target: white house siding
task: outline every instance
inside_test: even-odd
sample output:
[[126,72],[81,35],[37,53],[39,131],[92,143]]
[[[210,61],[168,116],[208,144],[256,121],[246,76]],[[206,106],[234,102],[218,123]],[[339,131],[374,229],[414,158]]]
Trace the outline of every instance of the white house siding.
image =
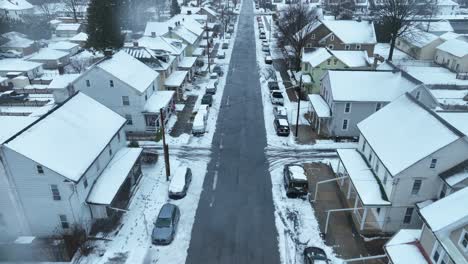
[[[441,50],[436,50],[434,61],[439,64],[453,71],[460,72],[468,72],[468,55],[467,55],[462,58],[457,57],[451,54]],[[459,65],[457,71],[457,64]]]
[[465,224],[465,225],[458,228],[452,231],[449,236],[451,241],[464,257],[466,261],[467,263],[468,261],[468,251],[467,251],[459,245],[460,238],[464,229],[468,231],[468,224]]
[[405,40],[401,38],[398,38],[396,45],[397,48],[402,51],[409,55],[418,60],[433,60],[434,56],[436,52],[436,47],[443,43],[442,39],[437,39],[426,45],[421,47],[416,46],[411,43],[409,43]]
[[[335,101],[333,105],[332,112],[332,121],[330,124],[330,129],[332,136],[343,137],[359,137],[359,131],[357,127],[357,124],[372,114],[376,112],[377,102],[351,102],[351,108],[349,113],[344,113],[346,102],[339,102]],[[347,130],[342,130],[343,124],[343,120],[348,119],[348,126]]]
[[[37,173],[36,165],[41,165],[4,146],[5,160],[12,175],[24,210],[27,222],[28,221],[31,233],[28,235],[41,236],[49,236],[63,231],[60,222],[59,215],[66,215],[69,224],[78,223],[89,229],[92,222],[92,217],[90,209],[86,202],[87,195],[91,189],[92,185],[99,175],[104,169],[115,153],[121,148],[125,146],[125,138],[121,129],[120,134],[120,143],[117,136],[112,139],[110,143],[102,152],[97,159],[99,162],[99,172],[95,161],[77,184],[73,183],[57,173],[43,166],[44,174]],[[62,200],[54,201],[50,185],[53,184],[57,185]],[[86,189],[83,184],[85,177],[89,183]],[[112,157],[109,153],[109,145],[112,149]]]
[[[133,125],[126,125],[125,130],[135,132],[144,132],[146,128],[146,124],[144,116],[142,113],[146,102],[145,95],[148,99],[153,93],[153,85],[155,91],[158,90],[159,81],[159,77],[148,87],[144,93],[141,93],[115,77],[97,67],[95,67],[81,76],[74,84],[75,90],[79,90],[116,112],[122,116],[132,115]],[[124,107],[122,100],[122,96],[128,96],[129,98],[130,105]],[[90,80],[90,87],[86,87],[86,80]],[[110,80],[114,81],[114,87],[110,87]]]

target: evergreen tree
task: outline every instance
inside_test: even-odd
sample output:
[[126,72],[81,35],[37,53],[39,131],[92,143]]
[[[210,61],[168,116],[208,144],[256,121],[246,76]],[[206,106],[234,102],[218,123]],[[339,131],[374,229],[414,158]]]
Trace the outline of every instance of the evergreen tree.
[[175,16],[176,15],[181,13],[181,9],[177,0],[172,0],[170,12],[171,17]]
[[87,30],[88,38],[86,47],[101,51],[102,51],[108,48],[114,48],[114,49],[122,47],[124,39],[121,30],[121,20],[120,16],[121,12],[121,7],[120,0],[92,0],[88,7],[88,25]]

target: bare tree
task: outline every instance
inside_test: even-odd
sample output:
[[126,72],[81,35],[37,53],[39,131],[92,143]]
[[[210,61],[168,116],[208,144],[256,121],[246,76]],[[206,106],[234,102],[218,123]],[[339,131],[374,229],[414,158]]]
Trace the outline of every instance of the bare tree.
[[75,22],[78,22],[78,8],[82,5],[86,3],[86,1],[82,0],[62,0],[62,2],[65,6],[65,8],[68,12],[72,13],[73,18]]
[[433,5],[433,1],[429,0],[380,0],[379,3],[374,3],[371,7],[371,11],[374,18],[385,30],[389,34],[390,46],[389,54],[387,60],[392,61],[396,40],[397,38],[402,37],[411,38],[414,33],[414,30],[418,23],[417,19],[425,16],[430,12],[429,8]]
[[155,10],[157,18],[157,21],[161,21],[161,15],[165,12],[166,12],[168,5],[166,0],[155,0]]
[[52,19],[55,15],[56,10],[57,12],[57,6],[54,4],[57,3],[53,0],[44,0],[37,4],[37,5],[39,9],[47,19]]
[[338,0],[334,1],[326,0],[323,6],[325,10],[329,12],[333,15],[335,19],[351,19],[356,8],[356,5],[354,0]]
[[318,23],[319,14],[317,8],[312,8],[308,5],[298,4],[291,4],[283,10],[279,12],[277,27],[280,37],[280,41],[286,45],[291,46],[294,51],[293,63],[295,70],[299,70],[301,61],[301,54],[302,50],[310,39],[312,30],[315,24]]

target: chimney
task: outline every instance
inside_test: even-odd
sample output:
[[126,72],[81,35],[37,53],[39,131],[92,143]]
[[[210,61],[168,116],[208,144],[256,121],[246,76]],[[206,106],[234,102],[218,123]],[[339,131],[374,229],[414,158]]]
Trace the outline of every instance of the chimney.
[[133,41],[133,45],[134,47],[138,47],[139,45],[138,41]]
[[382,62],[382,64],[385,60],[386,59],[378,54],[374,54],[374,59],[372,67],[372,70],[376,70],[377,68],[378,61]]
[[151,36],[152,38],[156,38],[156,32],[151,32]]
[[173,28],[170,26],[168,27],[168,31],[172,31]]
[[187,13],[189,15],[193,14],[192,13],[191,10],[188,10]]
[[108,48],[109,49],[105,49],[104,52],[105,57],[108,58],[112,57],[113,53],[113,50]]
[[63,75],[65,72],[64,67],[62,63],[59,63],[58,65],[58,69],[59,75]]

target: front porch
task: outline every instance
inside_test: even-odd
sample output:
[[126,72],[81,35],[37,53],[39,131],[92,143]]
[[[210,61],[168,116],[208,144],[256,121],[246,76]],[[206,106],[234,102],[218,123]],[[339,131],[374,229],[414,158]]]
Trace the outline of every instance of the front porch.
[[174,99],[175,91],[156,91],[148,100],[145,105],[143,114],[145,118],[146,127],[146,131],[152,135],[154,135],[154,132],[158,131],[161,125],[160,112],[162,108],[164,119],[164,124],[166,124],[171,116],[175,111],[175,97]]
[[167,90],[175,91],[177,101],[181,100],[184,93],[185,87],[187,80],[188,72],[186,71],[180,71],[179,70],[172,72],[171,75],[166,78],[164,85],[165,86]]
[[327,136],[329,133],[328,128],[331,118],[331,111],[328,105],[321,95],[315,94],[308,94],[309,102],[309,121],[314,129],[319,135],[323,136]]

